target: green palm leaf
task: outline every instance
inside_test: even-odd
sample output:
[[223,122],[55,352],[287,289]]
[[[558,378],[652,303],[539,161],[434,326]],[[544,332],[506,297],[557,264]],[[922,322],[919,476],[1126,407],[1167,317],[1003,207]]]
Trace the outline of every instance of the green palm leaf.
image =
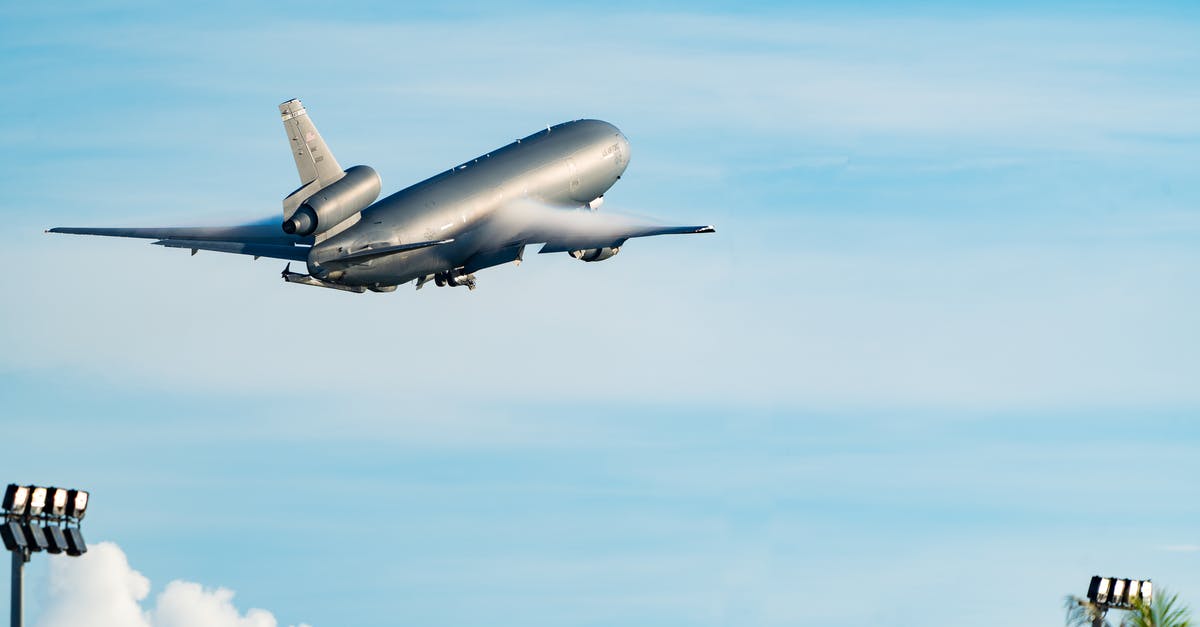
[[1177,593],[1169,595],[1162,591],[1158,593],[1149,604],[1144,604],[1140,600],[1135,602],[1135,607],[1121,623],[1122,627],[1194,627],[1195,623],[1191,620],[1191,613],[1188,607],[1179,602]]

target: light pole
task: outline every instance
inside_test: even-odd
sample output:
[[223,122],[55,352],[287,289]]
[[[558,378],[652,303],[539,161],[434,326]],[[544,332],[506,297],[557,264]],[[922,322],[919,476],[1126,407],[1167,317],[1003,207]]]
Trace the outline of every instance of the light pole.
[[11,599],[10,622],[13,627],[21,627],[23,620],[23,609],[22,605],[23,597],[23,563],[30,558],[25,550],[21,550],[12,552],[12,564],[11,575],[12,579],[11,590]]
[[1152,600],[1153,585],[1151,580],[1135,580],[1093,576],[1090,582],[1087,594],[1087,598],[1096,609],[1096,614],[1093,620],[1093,627],[1102,627],[1106,613],[1110,609],[1127,610],[1136,610],[1139,604],[1149,604]]
[[71,556],[79,556],[88,551],[79,527],[88,507],[89,495],[86,491],[54,487],[22,486],[11,484],[6,487],[2,504],[3,522],[0,526],[0,536],[6,549],[12,553],[11,627],[21,627],[23,620],[23,565],[31,559],[33,553],[44,551],[54,554],[66,553]]

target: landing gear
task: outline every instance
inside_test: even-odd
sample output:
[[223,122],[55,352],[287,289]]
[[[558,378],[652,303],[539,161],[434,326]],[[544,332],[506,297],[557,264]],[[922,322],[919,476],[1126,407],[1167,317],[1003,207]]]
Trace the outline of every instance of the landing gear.
[[[357,293],[362,293],[368,290],[375,292],[391,292],[397,289],[395,285],[380,284],[362,285],[347,285],[329,280],[315,277],[311,275],[292,272],[289,265],[282,271],[281,276],[286,282],[340,290]],[[475,274],[464,274],[460,268],[455,270],[442,272],[421,277],[416,280],[416,289],[421,289],[426,283],[433,281],[438,287],[449,287],[464,286],[473,291],[477,285]]]
[[459,270],[440,273],[434,276],[435,284],[440,287],[449,286],[449,287],[462,286],[466,286],[470,290],[476,289],[476,277],[472,274],[461,274]]
[[465,286],[472,291],[476,288],[477,284],[474,274],[465,274],[457,270],[443,272],[424,276],[416,280],[416,289],[419,290],[427,283],[432,280],[437,287],[446,287]]

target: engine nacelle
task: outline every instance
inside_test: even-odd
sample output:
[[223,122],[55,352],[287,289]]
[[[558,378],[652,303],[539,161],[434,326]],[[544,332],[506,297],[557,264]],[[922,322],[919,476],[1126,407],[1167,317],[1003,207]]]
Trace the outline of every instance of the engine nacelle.
[[282,225],[284,232],[304,236],[326,231],[363,210],[377,199],[381,191],[381,178],[370,166],[358,165],[346,170],[342,178],[309,196]]
[[569,252],[570,256],[586,262],[596,262],[608,259],[616,255],[619,251],[621,247],[606,247],[600,248],[574,250]]

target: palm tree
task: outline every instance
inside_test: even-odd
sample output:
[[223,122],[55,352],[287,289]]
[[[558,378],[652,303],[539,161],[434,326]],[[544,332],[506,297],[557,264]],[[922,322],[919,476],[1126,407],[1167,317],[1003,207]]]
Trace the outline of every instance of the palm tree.
[[1164,591],[1158,591],[1149,604],[1145,604],[1140,601],[1135,602],[1135,607],[1122,622],[1122,627],[1194,627],[1196,623],[1192,622],[1190,609],[1178,601],[1178,594],[1167,595]]
[[[1134,608],[1128,611],[1121,621],[1119,627],[1200,627],[1191,619],[1191,609],[1179,602],[1177,594],[1167,594],[1165,590],[1159,589],[1150,604],[1145,604],[1139,599],[1134,602]],[[1066,618],[1066,627],[1112,627],[1105,614],[1106,609],[1086,599],[1069,595],[1065,600]]]
[[1106,610],[1088,600],[1070,594],[1065,599],[1066,619],[1065,623],[1067,627],[1112,627],[1105,617]]

